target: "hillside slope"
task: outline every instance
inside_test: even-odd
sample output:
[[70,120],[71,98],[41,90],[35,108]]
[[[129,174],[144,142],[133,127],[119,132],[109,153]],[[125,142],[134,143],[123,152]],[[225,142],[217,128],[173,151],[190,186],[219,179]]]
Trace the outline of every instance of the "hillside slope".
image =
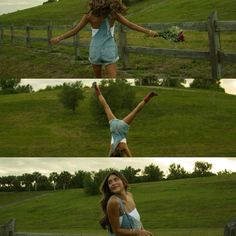
[[[191,235],[216,235],[214,236],[222,235],[223,228],[228,219],[235,217],[236,195],[235,186],[236,174],[229,176],[222,176],[166,181],[130,185],[133,194],[144,224],[146,228],[161,236],[166,235],[184,236]],[[0,224],[11,218],[16,218],[17,222],[17,231],[33,232],[84,233],[90,235],[106,235],[105,231],[101,230],[98,224],[98,220],[101,215],[99,204],[100,196],[94,196],[86,197],[83,190],[77,189],[72,190],[41,193],[41,198],[39,193],[35,193],[35,197],[30,193],[0,193],[1,199],[7,198],[13,194],[18,197],[22,202],[14,203],[17,199],[15,198],[13,202],[9,200],[8,204],[13,204],[5,208],[0,208]],[[27,201],[23,201],[22,194],[26,199],[29,194],[30,196]]]
[[[219,92],[187,89],[171,89],[157,88],[159,96],[154,98],[138,115],[131,125],[128,136],[129,146],[133,155],[138,157],[177,156],[236,156],[235,140],[236,134],[235,111],[236,96],[224,94]],[[13,95],[2,95],[0,101],[0,115],[1,119],[0,128],[0,136],[5,138],[0,138],[0,156],[61,156],[68,157],[78,156],[82,157],[101,156],[107,156],[110,141],[109,126],[98,121],[93,115],[93,110],[90,104],[91,97],[95,95],[89,87],[85,92],[85,98],[81,103],[76,114],[64,109],[58,98],[58,91]],[[152,88],[139,87],[135,87],[137,104]],[[124,111],[123,114],[116,114],[117,118],[122,118],[130,111]]]
[[[236,11],[236,2],[229,0],[222,1],[218,0],[211,1],[197,0],[188,1],[184,0],[144,0],[146,1],[141,1],[129,7],[128,18],[140,23],[161,22],[166,22],[206,20],[212,11],[217,10],[221,20],[231,20],[235,19]],[[37,25],[51,21],[56,24],[70,24],[80,18],[82,14],[88,11],[87,0],[61,0],[61,1],[49,4],[47,4],[7,14],[0,16],[0,20],[1,24],[8,24],[13,23],[19,25],[29,23]]]

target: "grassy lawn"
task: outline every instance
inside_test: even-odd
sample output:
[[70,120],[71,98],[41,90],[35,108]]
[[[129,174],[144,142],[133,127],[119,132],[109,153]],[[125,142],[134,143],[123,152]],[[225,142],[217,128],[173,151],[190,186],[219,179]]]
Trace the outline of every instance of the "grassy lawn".
[[[236,111],[234,107],[236,97],[218,92],[187,89],[170,89],[156,88],[160,96],[153,99],[137,117],[131,125],[128,137],[129,145],[133,155],[138,157],[177,156],[236,156],[236,151],[234,142],[236,135],[236,130],[235,121]],[[85,98],[80,104],[76,114],[63,108],[62,104],[58,100],[58,91],[44,92],[38,92],[30,94],[6,95],[2,95],[0,101],[0,117],[1,115],[0,132],[1,137],[0,144],[0,156],[12,157],[15,156],[35,156],[92,157],[107,156],[109,147],[110,137],[108,124],[103,125],[93,117],[92,107],[90,107],[91,98],[94,96],[92,89],[88,88],[85,91]],[[145,87],[135,87],[137,104],[150,89]],[[116,114],[118,118],[122,118],[129,112],[125,110],[123,114]]]
[[[131,190],[133,194],[145,228],[150,230],[157,235],[165,236],[196,235],[213,236],[222,234],[225,223],[231,218],[235,216],[236,194],[234,187],[236,174],[228,176],[221,176],[179,180],[134,184],[130,186]],[[72,190],[45,192],[39,197],[39,193],[14,193],[16,197],[12,198],[12,193],[0,193],[1,199],[0,218],[0,223],[4,223],[11,218],[17,218],[17,232],[42,232],[81,233],[91,235],[106,235],[105,231],[101,230],[98,224],[98,220],[101,214],[99,207],[100,196],[86,196],[81,188]],[[4,204],[9,206],[3,208]]]

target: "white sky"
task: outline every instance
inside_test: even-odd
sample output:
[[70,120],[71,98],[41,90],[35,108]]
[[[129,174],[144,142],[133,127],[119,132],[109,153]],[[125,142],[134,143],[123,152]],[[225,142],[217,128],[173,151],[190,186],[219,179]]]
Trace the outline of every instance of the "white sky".
[[[90,86],[91,86],[94,81],[99,81],[95,79],[68,79],[56,79],[58,78],[50,79],[42,79],[44,78],[38,79],[32,79],[28,78],[30,79],[22,79],[21,82],[22,85],[29,84],[33,86],[34,91],[36,91],[42,88],[44,88],[48,85],[54,86],[58,84],[62,84],[65,82],[73,82],[77,80],[83,81],[84,84]],[[221,82],[221,87],[223,87],[224,88],[226,93],[236,95],[236,78],[234,79],[222,79]],[[132,84],[134,83],[134,79],[128,79],[128,81]],[[187,79],[187,83],[186,86],[193,80],[191,79]]]
[[166,174],[168,173],[168,169],[169,165],[173,163],[180,164],[187,171],[192,172],[194,168],[194,163],[197,161],[205,161],[213,165],[212,172],[217,173],[218,171],[222,171],[226,169],[229,171],[236,172],[236,158],[171,158],[22,158],[0,158],[0,176],[15,175],[20,175],[24,173],[32,173],[36,171],[48,176],[51,172],[55,171],[59,173],[62,171],[69,171],[72,175],[76,171],[80,170],[91,171],[97,171],[100,169],[110,168],[123,169],[128,166],[132,166],[134,168],[139,168],[143,170],[144,167],[151,164],[158,165],[161,170]]
[[48,1],[46,0],[0,0],[0,15],[1,15],[5,13],[15,12],[15,11],[33,7],[39,5],[43,4],[41,3]]

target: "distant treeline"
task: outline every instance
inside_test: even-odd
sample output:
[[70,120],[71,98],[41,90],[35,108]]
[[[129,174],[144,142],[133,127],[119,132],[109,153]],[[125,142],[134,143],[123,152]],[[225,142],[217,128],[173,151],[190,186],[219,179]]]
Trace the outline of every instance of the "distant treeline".
[[[61,173],[53,172],[49,174],[49,176],[44,175],[38,172],[29,173],[25,173],[21,175],[17,176],[12,175],[0,177],[0,192],[38,191],[47,190],[67,190],[65,189],[83,188],[86,194],[90,195],[94,195],[99,194],[99,188],[104,179],[108,172],[109,172],[115,169],[104,169],[97,172],[89,172],[80,170],[72,174],[67,171],[62,171]],[[219,172],[215,174],[211,172],[212,164],[205,162],[201,162],[197,161],[195,163],[193,172],[188,172],[179,164],[172,163],[169,167],[167,176],[165,176],[163,171],[159,167],[158,165],[151,164],[147,166],[142,170],[133,168],[134,167],[129,166],[124,169],[120,170],[127,179],[129,183],[138,183],[158,181],[179,179],[186,178],[202,177],[218,175],[225,175],[232,174],[226,170]]]

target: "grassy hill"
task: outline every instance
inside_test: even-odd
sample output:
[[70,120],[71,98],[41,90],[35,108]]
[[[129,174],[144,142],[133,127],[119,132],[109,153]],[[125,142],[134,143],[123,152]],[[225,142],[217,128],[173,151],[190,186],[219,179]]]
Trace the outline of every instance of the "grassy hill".
[[[235,140],[236,134],[236,112],[235,108],[236,96],[224,94],[219,92],[187,89],[170,89],[158,88],[159,97],[154,98],[137,117],[131,125],[128,137],[129,146],[134,156],[150,157],[165,156],[236,156]],[[110,141],[110,137],[108,124],[104,126],[94,118],[90,104],[91,97],[95,96],[91,88],[87,88],[85,92],[85,99],[82,101],[76,114],[72,114],[72,112],[63,108],[62,104],[58,100],[58,91],[32,93],[32,94],[0,95],[0,115],[1,119],[0,126],[0,156],[4,156],[8,157],[13,156],[60,156],[69,157],[78,156],[82,157],[101,156],[107,156]],[[136,93],[136,101],[140,101],[151,88],[141,87],[135,87]],[[123,118],[128,112],[122,114],[116,114],[118,118]]]
[[[236,174],[228,176],[222,177],[211,177],[181,180],[167,181],[137,184],[131,185],[131,191],[133,194],[144,225],[148,229],[160,236],[187,236],[191,235],[195,236],[199,235],[206,236],[221,236],[223,231],[223,227],[228,220],[235,217],[236,195],[235,186]],[[32,232],[78,233],[92,235],[106,235],[105,231],[101,230],[97,222],[101,213],[99,207],[100,196],[85,196],[83,190],[76,189],[72,190],[51,192],[27,193],[0,193],[0,223],[4,223],[11,218],[17,218],[17,231]]]
[[[161,22],[191,21],[202,20],[206,20],[208,16],[213,10],[217,10],[222,20],[231,20],[235,19],[236,11],[236,3],[231,0],[227,0],[223,1],[219,0],[206,1],[202,0],[199,1],[195,0],[190,1],[182,0],[177,1],[173,0],[146,0],[144,1],[140,1],[129,7],[128,18],[140,23]],[[0,22],[5,24],[8,23],[13,23],[19,25],[27,23],[33,23],[38,24],[47,22],[51,20],[55,23],[71,23],[78,20],[82,14],[88,11],[87,5],[88,1],[86,0],[61,0],[61,1],[49,4],[47,4],[12,13],[6,14],[0,16]]]

